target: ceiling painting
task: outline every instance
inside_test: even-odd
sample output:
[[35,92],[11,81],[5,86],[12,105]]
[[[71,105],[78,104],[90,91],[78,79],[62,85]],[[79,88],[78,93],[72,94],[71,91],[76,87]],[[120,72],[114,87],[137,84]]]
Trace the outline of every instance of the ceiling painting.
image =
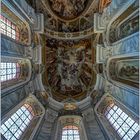
[[63,19],[70,20],[68,19],[73,19],[80,15],[84,10],[86,8],[87,2],[86,0],[48,0],[49,2],[50,7],[53,12],[58,16]]
[[69,97],[76,97],[81,96],[81,98],[85,97],[88,90],[95,81],[95,73],[92,69],[93,62],[91,56],[94,51],[92,47],[91,49],[91,42],[92,44],[91,38],[89,38],[81,40],[71,40],[65,41],[48,38],[46,42],[47,42],[46,53],[46,66],[47,68],[46,73],[47,83],[50,88],[52,93],[54,96],[58,94],[62,95],[65,99]]

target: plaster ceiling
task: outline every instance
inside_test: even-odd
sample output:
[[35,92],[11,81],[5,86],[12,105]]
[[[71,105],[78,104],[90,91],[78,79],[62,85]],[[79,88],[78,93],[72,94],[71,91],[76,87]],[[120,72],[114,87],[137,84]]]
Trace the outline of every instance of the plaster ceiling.
[[90,91],[94,88],[96,81],[96,72],[93,67],[96,62],[96,50],[93,46],[93,44],[96,34],[93,34],[85,38],[79,37],[77,40],[76,38],[63,40],[57,38],[52,38],[47,34],[47,30],[50,30],[53,34],[54,32],[63,33],[76,33],[93,27],[94,13],[98,11],[99,4],[100,0],[40,0],[39,4],[36,0],[34,1],[28,0],[32,6],[38,13],[43,13],[44,17],[44,24],[45,32],[44,30],[45,38],[45,48],[43,54],[44,65],[46,66],[45,73],[43,73],[43,83],[47,90],[48,94],[56,100],[61,102],[69,98],[79,101],[87,97]]
[[45,82],[43,83],[49,87],[49,88],[53,98],[54,98],[59,101],[61,101],[64,99],[70,98],[71,97],[75,99],[80,100],[86,97],[88,92],[91,87],[93,87],[96,81],[96,75],[92,67],[95,62],[96,54],[95,48],[92,48],[91,45],[92,41],[90,37],[89,38],[77,40],[68,40],[66,41],[49,38],[45,41],[47,42],[46,46],[46,71],[43,77]]
[[82,14],[82,13],[86,8],[88,1],[86,0],[48,0],[48,3],[50,4],[48,4],[50,8],[54,13],[57,16],[61,18],[66,20],[70,20],[76,18],[80,15]]
[[93,17],[94,13],[98,11],[99,6],[99,0],[95,1],[97,0],[40,0],[38,3],[37,0],[34,0],[34,2],[31,0],[27,0],[34,9],[35,7],[36,12],[39,13],[43,13],[44,15],[44,21],[45,31],[47,34],[47,30],[55,31],[60,32],[79,32],[87,29],[92,27],[93,25]]

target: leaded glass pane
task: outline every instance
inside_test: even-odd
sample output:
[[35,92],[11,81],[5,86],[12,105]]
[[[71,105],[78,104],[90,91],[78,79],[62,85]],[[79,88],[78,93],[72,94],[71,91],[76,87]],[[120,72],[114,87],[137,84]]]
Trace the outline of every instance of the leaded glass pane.
[[112,125],[115,121],[112,117],[109,119],[109,120]]
[[126,132],[131,128],[125,123],[122,123],[124,124],[120,127]]
[[26,109],[23,105],[21,108],[21,109],[23,112],[27,110]]
[[3,134],[2,132],[3,135],[8,129],[4,124],[1,126]]
[[18,139],[13,136],[10,140],[16,140]]
[[117,122],[116,121],[113,125],[116,130],[120,127],[120,124],[119,126]]
[[132,127],[133,130],[137,133],[139,130],[139,126],[136,122]]
[[131,139],[133,138],[136,133],[131,129],[130,129],[127,134]]
[[126,123],[130,126],[132,126],[134,124],[134,120],[133,120],[129,117],[126,119]]
[[4,136],[7,140],[11,140],[9,139],[14,135],[8,130],[4,135]]
[[121,118],[125,121],[128,116],[127,114],[123,112],[121,115]]
[[118,116],[119,115],[123,112],[122,111],[119,107],[116,112],[117,112]]
[[23,122],[20,118],[15,122],[18,127],[20,127]]
[[119,125],[120,127],[122,125],[124,121],[123,122],[122,118],[119,117],[117,120],[117,122]]
[[113,107],[114,110],[117,110],[118,107],[115,105]]
[[111,109],[109,112],[109,113],[111,116],[114,112],[115,111]]
[[26,114],[26,116],[30,115],[30,113],[27,109],[24,113]]
[[30,120],[27,118],[24,123],[27,125],[29,124]]
[[20,127],[20,128],[23,132],[26,128],[26,125],[23,123]]
[[78,134],[78,130],[74,130],[74,134]]
[[14,123],[10,128],[10,130],[13,134],[18,130],[18,126]]
[[114,113],[112,116],[115,120],[119,118],[117,117],[119,117],[117,113]]
[[16,113],[11,116],[11,117],[13,121],[15,121],[19,118],[18,117]]
[[106,116],[108,119],[112,116],[108,113]]
[[27,117],[24,113],[21,115],[22,120],[24,121]]
[[131,140],[126,134],[123,138],[123,140]]
[[22,112],[20,108],[16,113],[20,116],[23,112]]
[[5,124],[8,129],[11,124],[7,121],[6,120]]
[[16,138],[19,138],[22,133],[22,131],[18,129],[15,134],[14,134]]
[[121,128],[119,128],[118,131],[119,134],[122,138],[125,134],[125,131]]

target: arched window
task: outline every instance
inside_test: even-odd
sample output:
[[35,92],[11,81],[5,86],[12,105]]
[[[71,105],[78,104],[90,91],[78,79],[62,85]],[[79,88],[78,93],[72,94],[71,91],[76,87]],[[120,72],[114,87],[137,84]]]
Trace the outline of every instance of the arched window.
[[4,137],[8,140],[18,140],[20,137],[24,132],[27,127],[31,121],[34,115],[34,113],[30,105],[26,104],[24,104],[21,108],[16,111],[7,121],[2,124],[1,128],[1,132]]
[[16,40],[18,41],[19,39],[19,31],[15,24],[6,18],[4,16],[0,15],[1,25],[1,33]]
[[131,140],[139,130],[139,126],[138,123],[137,123],[124,112],[117,106],[114,104],[110,104],[112,105],[108,106],[105,112],[105,115],[107,119],[113,127],[117,132],[122,139],[123,140]]
[[19,79],[20,73],[20,65],[17,63],[13,63],[1,62],[0,67],[0,75],[1,79],[0,77],[1,81],[2,82],[3,82],[11,80],[15,80]]
[[62,140],[80,140],[79,132],[79,128],[73,125],[67,125],[69,126],[65,126],[62,131]]

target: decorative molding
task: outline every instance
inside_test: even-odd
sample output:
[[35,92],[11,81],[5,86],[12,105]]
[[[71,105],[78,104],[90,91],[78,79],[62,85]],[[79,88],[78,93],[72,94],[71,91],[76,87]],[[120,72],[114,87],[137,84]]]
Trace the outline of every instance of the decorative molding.
[[46,35],[52,38],[63,39],[67,40],[68,39],[79,39],[84,38],[90,36],[94,34],[94,27],[92,27],[88,29],[80,32],[70,33],[66,33],[53,31],[48,29],[46,29]]
[[112,17],[107,26],[106,37],[106,41],[108,42],[105,42],[109,45],[110,45],[109,40],[109,34],[111,25],[124,11],[136,1],[137,0],[126,0],[128,1],[125,0],[121,2],[121,0],[120,1],[120,2],[116,10],[117,11],[111,12],[109,13],[113,14],[109,17]]
[[83,110],[89,107],[90,105],[91,107],[91,99],[92,101],[91,97],[87,96],[89,97],[87,97],[81,101],[79,102],[77,102],[77,106],[78,106],[80,110]]
[[107,61],[106,69],[108,70],[107,72],[107,76],[108,80],[114,84],[115,85],[120,86],[118,87],[123,87],[125,89],[130,89],[136,92],[138,92],[138,89],[130,86],[128,85],[126,85],[117,81],[112,80],[109,74],[109,66],[111,60],[114,59],[118,58],[121,59],[119,58],[132,57],[137,57],[140,55],[137,53],[131,53],[133,54],[128,54],[122,55],[124,54],[115,56],[109,58]]
[[36,16],[36,18],[34,26],[34,31],[38,33],[44,33],[44,15],[40,13],[37,13]]
[[10,85],[12,86],[6,85],[8,86],[3,89],[2,88],[2,92],[1,90],[2,94],[4,94],[12,89],[13,89],[20,86],[25,84],[30,80],[31,76],[32,69],[30,60],[29,59],[25,59],[21,58],[11,57],[4,56],[3,55],[2,60],[6,60],[9,62],[13,61],[11,62],[16,61],[21,61],[23,63],[27,63],[28,65],[28,77],[26,77],[25,81],[24,81],[20,83],[14,84],[16,85]]
[[94,23],[94,32],[97,33],[103,33],[104,32],[106,28],[105,19],[103,21],[102,15],[98,13],[95,13],[94,16],[94,21],[93,19]]
[[64,104],[57,101],[50,97],[48,99],[49,103],[49,107],[57,111],[62,110],[60,109],[64,108]]
[[25,23],[26,27],[27,25],[28,33],[28,43],[25,45],[30,45],[31,43],[31,29],[28,22],[26,20],[22,15],[22,13],[25,17],[26,14],[24,12],[24,15],[21,11],[23,11],[19,5],[15,2],[15,0],[14,1],[14,2],[19,9],[20,7],[21,12],[20,10],[20,12],[18,11],[17,10],[15,7],[13,7],[12,3],[9,2],[5,0],[2,0],[2,3],[16,16],[24,23]]

